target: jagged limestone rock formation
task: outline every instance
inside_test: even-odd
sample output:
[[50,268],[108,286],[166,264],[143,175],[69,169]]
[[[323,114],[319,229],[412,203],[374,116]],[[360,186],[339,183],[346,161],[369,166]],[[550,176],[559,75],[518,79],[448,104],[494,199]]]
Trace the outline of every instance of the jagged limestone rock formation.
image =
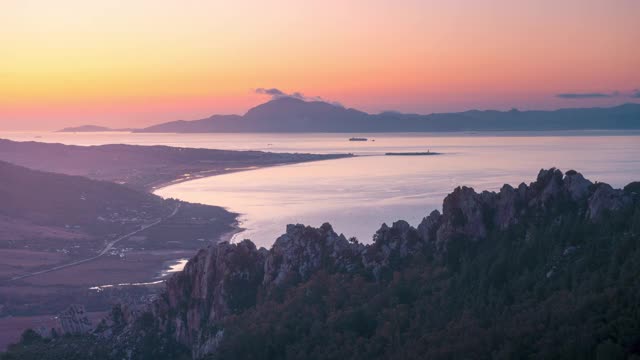
[[310,275],[320,269],[351,270],[356,263],[359,251],[358,246],[350,244],[344,235],[336,234],[330,224],[325,223],[318,229],[302,225],[288,225],[285,233],[277,239],[268,253],[264,267],[265,276],[262,285],[268,287],[294,283],[308,279]]
[[[199,251],[182,272],[175,275],[168,281],[166,292],[150,306],[149,311],[127,318],[123,330],[101,333],[107,337],[126,338],[135,337],[135,324],[142,316],[151,316],[154,331],[190,349],[195,359],[215,352],[225,335],[225,329],[219,325],[230,317],[252,308],[263,299],[278,291],[308,280],[317,272],[356,274],[378,281],[403,266],[405,259],[417,256],[440,258],[447,256],[449,244],[460,237],[476,243],[483,241],[491,232],[504,231],[513,226],[555,216],[559,213],[570,211],[588,221],[596,222],[608,213],[621,210],[633,203],[633,195],[605,184],[593,184],[575,171],[570,171],[565,175],[557,169],[540,170],[536,180],[529,185],[521,184],[516,188],[506,184],[497,192],[477,193],[469,187],[458,187],[444,199],[442,213],[434,209],[416,228],[401,219],[390,226],[383,224],[376,233],[372,244],[365,245],[349,241],[342,235],[337,234],[328,223],[317,228],[301,225],[288,225],[285,233],[277,239],[270,250],[258,249],[249,239],[233,244],[224,242]],[[577,250],[568,246],[562,256],[567,257]]]
[[71,305],[69,308],[59,314],[58,317],[61,329],[63,334],[69,334],[76,335],[83,334],[87,333],[93,329],[93,327],[87,315],[83,306],[79,305]]

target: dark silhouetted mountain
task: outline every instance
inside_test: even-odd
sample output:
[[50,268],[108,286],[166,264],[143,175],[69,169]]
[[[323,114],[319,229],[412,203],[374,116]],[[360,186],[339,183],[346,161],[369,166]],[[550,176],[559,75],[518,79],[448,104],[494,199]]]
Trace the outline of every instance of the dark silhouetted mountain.
[[222,131],[223,127],[228,123],[231,124],[242,119],[242,117],[237,115],[214,115],[206,119],[189,121],[184,120],[180,120],[154,125],[141,130],[135,130],[141,132],[153,132],[176,133],[196,133],[217,132]]
[[274,100],[250,109],[243,117],[244,125],[243,129],[261,132],[331,132],[354,131],[367,125],[370,115],[360,111],[341,107],[324,102],[316,101],[309,102],[298,99],[285,97],[280,99]]
[[213,132],[426,132],[449,131],[512,131],[571,130],[640,129],[640,104],[627,104],[609,108],[587,108],[563,109],[552,111],[519,111],[515,109],[508,111],[481,111],[475,110],[457,113],[446,113],[425,115],[407,114],[389,111],[378,114],[371,114],[319,101],[306,101],[294,98],[286,97],[270,101],[250,109],[244,116],[234,115],[215,115],[206,119],[190,121],[177,121],[161,124],[138,130],[136,132],[163,132],[186,133]]

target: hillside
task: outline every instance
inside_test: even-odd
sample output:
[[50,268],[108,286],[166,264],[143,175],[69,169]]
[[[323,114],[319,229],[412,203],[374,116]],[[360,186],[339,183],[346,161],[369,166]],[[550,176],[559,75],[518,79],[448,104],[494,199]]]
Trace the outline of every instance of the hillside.
[[640,266],[640,202],[637,182],[620,190],[584,179],[577,171],[541,170],[535,182],[514,188],[506,184],[499,192],[479,192],[460,186],[444,199],[443,212],[434,211],[415,228],[403,221],[381,226],[370,246],[337,234],[328,223],[316,228],[291,224],[270,250],[258,249],[248,240],[236,244],[222,243],[201,251],[168,284],[165,293],[148,306],[140,308],[116,306],[107,320],[90,333],[82,336],[45,339],[34,333],[25,333],[21,343],[12,347],[1,359],[48,359],[71,357],[154,359],[196,358],[219,359],[337,359],[452,359],[472,357],[476,359],[620,359],[640,355],[640,312],[638,306]]
[[150,190],[157,186],[172,182],[236,171],[250,167],[257,167],[338,158],[348,156],[343,154],[327,155],[277,153],[255,151],[238,151],[186,148],[163,146],[111,145],[93,146],[80,146],[34,142],[18,142],[0,139],[0,161],[6,161],[33,169],[88,177],[92,179],[109,181],[124,184],[135,189]]
[[220,240],[224,235],[235,229],[236,215],[218,207],[191,204],[172,200],[164,200],[157,196],[110,182],[93,180],[82,177],[37,171],[0,161],[0,324],[0,350],[10,341],[16,341],[23,330],[33,325],[33,321],[49,321],[71,303],[78,302],[94,313],[107,311],[114,301],[120,302],[129,299],[135,301],[156,292],[158,287],[126,287],[97,292],[91,287],[114,284],[157,282],[162,273],[178,259],[189,258],[202,247]]
[[214,115],[205,119],[190,121],[178,121],[161,124],[134,131],[139,132],[202,133],[211,132],[390,132],[484,131],[523,131],[640,129],[640,104],[627,104],[609,108],[589,108],[563,109],[551,111],[479,111],[475,110],[457,113],[447,113],[424,115],[387,112],[372,114],[319,101],[306,101],[294,98],[284,97],[257,106],[251,109],[244,115]]
[[[175,250],[188,250],[189,254],[203,245],[196,238],[216,239],[223,233],[231,230],[236,215],[217,207],[189,204],[171,200],[165,200],[155,195],[109,182],[92,180],[82,177],[37,171],[0,161],[0,243],[0,253],[6,260],[14,257],[20,261],[5,261],[0,267],[0,281],[38,269],[93,256],[105,247],[107,241],[137,230],[146,225],[156,223],[160,218],[165,221],[157,226],[163,228],[164,233],[155,233],[152,228],[144,232],[149,239],[143,243],[123,243],[131,249],[145,247],[149,249],[167,248],[166,240],[183,240],[178,244],[168,248]],[[0,299],[11,294],[0,284]],[[177,235],[172,227],[183,228],[183,234]],[[3,302],[4,308],[0,310],[8,310],[8,302]],[[203,222],[202,218],[216,220]],[[165,239],[170,233],[173,239]],[[180,212],[174,211],[180,205]],[[192,224],[191,218],[198,219]]]
[[118,212],[124,216],[128,213],[143,212],[148,213],[149,218],[159,217],[169,209],[161,198],[147,193],[137,191],[108,182],[100,182],[77,176],[69,176],[32,170],[0,161],[0,204],[0,215],[18,218],[40,225],[64,226],[66,224],[73,224],[85,226],[93,226],[98,216],[104,216],[110,212]]

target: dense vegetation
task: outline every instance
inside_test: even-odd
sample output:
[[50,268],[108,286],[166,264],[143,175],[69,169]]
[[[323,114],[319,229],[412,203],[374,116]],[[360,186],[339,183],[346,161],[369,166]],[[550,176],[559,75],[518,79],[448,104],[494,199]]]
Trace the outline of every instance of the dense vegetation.
[[228,319],[224,325],[225,335],[218,359],[297,359],[301,358],[316,359],[510,359],[519,358],[552,359],[621,359],[633,356],[640,358],[640,206],[604,219],[598,226],[587,222],[580,215],[569,210],[525,225],[514,226],[507,232],[493,231],[486,240],[476,243],[461,238],[449,244],[447,257],[430,260],[429,254],[418,255],[409,263],[401,264],[382,281],[376,282],[366,276],[318,273],[309,281],[291,289],[282,298],[269,298],[252,310]]
[[[115,349],[102,338],[91,335],[69,335],[59,336],[54,333],[52,337],[45,338],[32,330],[28,330],[23,333],[18,344],[10,345],[8,351],[0,356],[0,360],[84,360],[88,359],[97,360],[103,360],[124,359],[128,358],[144,360],[168,359],[175,360],[187,360],[191,358],[187,349],[165,337],[160,337],[157,333],[145,331],[145,328],[150,328],[150,316],[144,316],[134,325],[140,337],[135,339],[138,346],[135,351],[125,348]],[[113,311],[112,316],[120,314],[120,307],[116,306]],[[113,328],[118,331],[118,323]]]
[[[219,323],[210,324],[212,334],[224,328],[224,336],[211,359],[552,359],[640,359],[640,230],[640,205],[636,199],[635,204],[620,211],[608,213],[595,223],[585,217],[584,206],[570,201],[556,203],[550,210],[503,230],[490,228],[486,238],[480,241],[459,237],[448,242],[444,253],[428,247],[407,260],[394,262],[376,279],[367,271],[345,273],[329,270],[317,272],[308,280],[278,291],[258,295],[257,304],[227,317]],[[58,359],[48,349],[79,349],[78,344],[94,342],[86,351],[94,351],[102,345],[97,337],[46,339],[31,336],[9,350],[1,359]],[[142,316],[138,321],[142,345],[135,358],[177,358],[186,354],[186,350],[154,334],[154,319]],[[630,184],[624,191],[637,192],[638,184]]]

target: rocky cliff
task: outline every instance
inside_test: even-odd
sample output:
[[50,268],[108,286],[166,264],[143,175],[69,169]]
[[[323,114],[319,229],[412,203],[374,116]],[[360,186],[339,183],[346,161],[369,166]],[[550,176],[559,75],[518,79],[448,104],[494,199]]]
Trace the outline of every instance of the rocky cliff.
[[186,266],[183,272],[176,275],[168,282],[166,293],[153,304],[153,314],[157,319],[161,330],[173,336],[175,340],[191,349],[196,357],[213,352],[225,329],[211,327],[228,316],[239,313],[255,305],[258,301],[279,288],[305,281],[318,271],[356,273],[377,278],[384,276],[386,270],[401,266],[403,259],[420,254],[437,257],[446,255],[448,243],[457,237],[481,241],[492,231],[501,231],[515,225],[554,215],[569,208],[594,222],[610,213],[631,205],[634,195],[613,189],[608,184],[594,184],[575,171],[562,172],[554,168],[540,171],[535,181],[528,185],[523,183],[516,188],[505,184],[498,192],[475,192],[472,188],[458,187],[443,200],[443,212],[433,211],[415,228],[404,221],[398,221],[389,226],[385,224],[377,231],[372,244],[363,245],[337,234],[328,223],[316,228],[300,225],[288,225],[285,234],[278,238],[270,250],[258,249],[248,239],[236,244],[222,243],[200,251]]
[[92,325],[87,315],[83,306],[75,305],[71,305],[69,308],[59,314],[58,317],[60,324],[62,334],[70,334],[75,335],[87,333],[92,330]]
[[[290,224],[269,250],[256,247],[249,239],[235,244],[224,242],[202,250],[186,264],[185,270],[169,279],[165,293],[145,308],[134,311],[119,307],[94,332],[117,358],[145,358],[139,354],[164,356],[181,348],[195,358],[241,358],[268,350],[271,358],[298,358],[314,347],[314,358],[331,358],[330,351],[336,356],[359,353],[362,358],[402,358],[403,350],[447,359],[446,343],[463,344],[453,353],[482,351],[507,358],[520,337],[501,333],[506,326],[513,331],[531,331],[531,344],[520,349],[521,353],[541,355],[527,350],[548,348],[551,354],[564,348],[536,344],[543,335],[555,342],[559,330],[572,325],[598,344],[597,334],[609,333],[585,322],[558,318],[578,305],[574,314],[592,314],[594,320],[605,316],[598,312],[607,273],[612,284],[608,293],[633,299],[636,291],[624,292],[635,278],[633,269],[640,268],[640,255],[634,256],[640,228],[640,209],[637,183],[622,190],[588,180],[575,171],[562,172],[554,168],[540,171],[534,182],[517,186],[504,185],[498,192],[478,192],[468,187],[458,187],[443,200],[442,213],[435,209],[415,227],[402,220],[380,227],[369,245],[336,233],[329,223],[318,228]],[[507,345],[479,343],[472,340],[502,338]],[[628,318],[626,301],[616,308],[622,318]],[[577,297],[585,300],[563,302],[565,296],[582,291]],[[540,316],[560,319],[557,326],[552,319],[540,324]],[[516,317],[529,325],[511,327]],[[469,337],[463,328],[477,331]],[[320,340],[325,337],[332,337],[328,344]]]

